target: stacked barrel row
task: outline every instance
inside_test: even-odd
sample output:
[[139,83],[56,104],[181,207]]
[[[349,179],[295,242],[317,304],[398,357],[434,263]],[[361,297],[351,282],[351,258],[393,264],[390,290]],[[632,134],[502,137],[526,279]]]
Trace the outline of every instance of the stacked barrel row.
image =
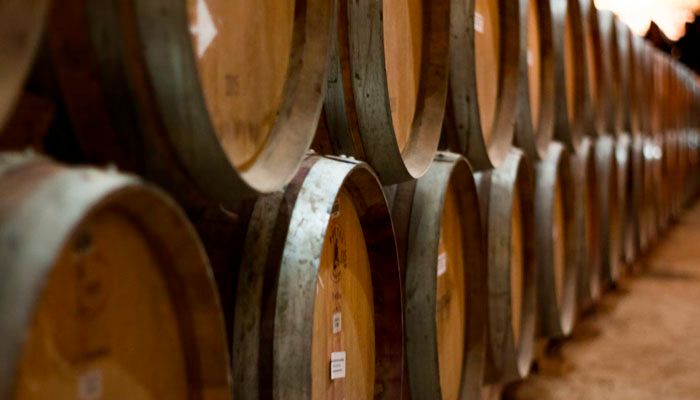
[[[495,396],[503,386],[529,375],[536,341],[568,337],[582,309],[590,307],[648,250],[700,189],[700,88],[695,74],[629,31],[612,13],[595,9],[592,0],[283,0],[94,1],[0,0],[0,149],[30,146],[65,159],[65,155],[44,142],[58,120],[69,120],[67,148],[85,163],[114,165],[127,173],[58,165],[44,156],[6,152],[0,158],[0,256],[4,277],[0,287],[0,397],[41,398],[369,399],[471,399]],[[37,95],[25,82],[30,70],[48,75],[50,91]]]

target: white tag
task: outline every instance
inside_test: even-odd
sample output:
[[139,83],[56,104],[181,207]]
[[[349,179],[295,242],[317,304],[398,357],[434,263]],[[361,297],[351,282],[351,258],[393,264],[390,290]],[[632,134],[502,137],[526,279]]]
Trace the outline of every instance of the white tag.
[[437,277],[441,276],[446,273],[447,269],[447,253],[443,253],[438,256],[437,265]]
[[77,400],[98,400],[102,398],[103,386],[103,378],[101,370],[91,370],[79,376],[77,387]]
[[345,368],[345,364],[346,352],[342,351],[343,352],[331,352],[331,380],[334,380],[344,378],[346,373]]
[[195,23],[190,26],[190,33],[196,36],[197,40],[197,54],[200,59],[203,56],[210,45],[218,33],[217,29],[210,12],[204,0],[198,0],[196,10],[197,15]]
[[342,320],[341,313],[337,312],[333,314],[332,321],[332,330],[333,334],[336,334],[341,332],[342,328]]
[[484,33],[484,19],[483,15],[478,12],[475,12],[474,17],[474,27],[476,31],[480,33]]
[[534,64],[534,58],[532,53],[531,50],[528,49],[527,52],[527,63],[530,67],[531,66]]

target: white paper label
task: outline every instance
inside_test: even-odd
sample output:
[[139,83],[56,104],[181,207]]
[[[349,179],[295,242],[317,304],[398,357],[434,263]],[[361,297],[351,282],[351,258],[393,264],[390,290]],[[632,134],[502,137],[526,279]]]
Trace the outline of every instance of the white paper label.
[[484,33],[484,19],[483,15],[478,12],[475,12],[474,19],[474,27],[476,31],[480,33]]
[[342,351],[343,352],[331,352],[331,380],[334,380],[344,378],[346,374],[345,367],[346,352]]
[[530,67],[531,66],[534,64],[534,59],[531,51],[528,48],[527,53],[527,63]]
[[342,320],[341,313],[337,312],[333,314],[332,321],[332,330],[333,334],[336,334],[341,332],[342,328]]
[[198,0],[196,8],[196,20],[193,25],[190,26],[190,31],[192,35],[196,36],[197,40],[197,55],[200,59],[204,55],[218,33],[217,29],[207,5],[204,0]]
[[446,273],[447,269],[447,253],[443,253],[438,256],[437,265],[437,277],[441,276]]
[[77,400],[98,400],[102,398],[103,386],[103,378],[101,370],[92,370],[80,375],[78,379],[77,390]]

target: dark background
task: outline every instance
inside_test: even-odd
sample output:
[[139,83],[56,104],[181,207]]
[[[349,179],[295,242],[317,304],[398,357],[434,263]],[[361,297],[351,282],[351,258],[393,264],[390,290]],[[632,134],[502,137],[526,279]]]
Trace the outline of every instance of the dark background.
[[659,48],[668,53],[693,69],[696,73],[700,73],[700,16],[698,16],[694,22],[686,24],[686,34],[677,42],[673,42],[666,37],[656,24],[652,22],[650,28],[645,37],[653,43]]

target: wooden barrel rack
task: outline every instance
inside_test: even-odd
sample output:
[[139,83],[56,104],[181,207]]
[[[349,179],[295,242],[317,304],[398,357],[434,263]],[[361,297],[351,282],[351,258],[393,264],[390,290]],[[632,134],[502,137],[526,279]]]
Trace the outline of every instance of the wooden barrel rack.
[[475,170],[484,170],[498,166],[504,162],[514,139],[519,85],[521,50],[520,28],[521,2],[505,0],[467,0],[451,2],[450,25],[450,80],[448,102],[445,125],[445,143],[450,150],[466,156]]
[[578,273],[578,253],[575,222],[574,185],[569,155],[560,143],[552,142],[546,157],[535,165],[535,187],[534,196],[535,218],[535,234],[537,262],[538,322],[540,336],[548,338],[562,338],[568,336],[572,331],[577,308],[576,294]]
[[628,288],[628,274],[644,273],[649,255],[700,196],[700,79],[674,47],[655,30],[644,38],[596,0],[0,0],[0,265],[0,398],[279,400],[393,399],[419,400],[512,398],[514,383],[549,367],[548,360],[571,335],[579,318],[607,305],[606,292]]
[[419,178],[428,169],[438,147],[447,98],[449,58],[449,0],[363,0],[350,2],[340,1],[339,23],[328,83],[328,91],[324,109],[331,146],[334,152],[367,161],[376,170],[383,184],[392,184]]
[[534,182],[532,167],[521,151],[513,149],[501,166],[496,169],[475,174],[479,195],[483,226],[486,243],[486,253],[488,269],[488,312],[489,318],[487,330],[488,351],[485,384],[502,384],[521,379],[529,374],[532,359],[536,322],[536,266],[535,243],[526,239],[534,236],[534,204],[533,200]]
[[160,183],[187,203],[201,197],[209,201],[232,203],[246,197],[278,190],[292,178],[314,137],[325,93],[328,58],[331,51],[337,5],[335,0],[294,0],[256,2],[251,0],[215,1],[188,0],[184,2],[142,1],[98,4],[83,0],[69,0],[53,10],[48,34],[51,57],[76,135],[85,154],[92,162],[116,162],[120,167],[139,172]]
[[235,398],[319,399],[383,397],[401,399],[403,346],[401,279],[390,214],[378,179],[366,164],[343,158],[335,159],[313,156],[306,159],[297,175],[284,192],[260,198],[255,205],[246,239],[245,251],[240,269],[234,317],[233,342],[233,378]]
[[483,253],[482,232],[478,197],[470,166],[462,156],[440,152],[428,172],[419,180],[398,185],[393,194],[392,212],[404,279],[407,372],[411,398],[433,398],[437,399],[476,398],[482,387],[486,348],[485,334],[486,314],[486,260]]
[[3,260],[2,297],[0,301],[0,353],[4,361],[0,370],[0,395],[4,398],[75,398],[77,394],[89,399],[97,393],[104,398],[137,398],[147,394],[158,398],[183,399],[191,396],[203,399],[222,400],[231,397],[229,360],[223,317],[206,256],[194,230],[178,207],[160,192],[129,176],[87,168],[66,168],[40,157],[15,153],[3,153],[0,158],[0,256]]

